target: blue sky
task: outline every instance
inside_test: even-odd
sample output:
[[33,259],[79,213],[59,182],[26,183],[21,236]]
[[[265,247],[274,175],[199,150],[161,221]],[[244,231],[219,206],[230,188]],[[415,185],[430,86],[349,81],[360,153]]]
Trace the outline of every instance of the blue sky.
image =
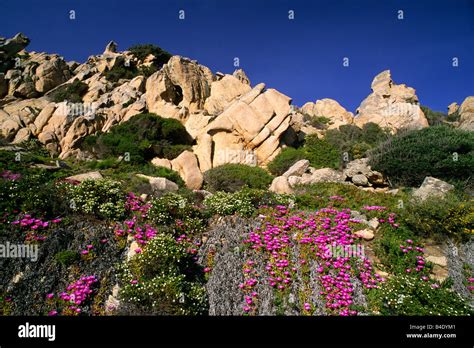
[[[101,53],[109,40],[116,40],[121,51],[136,43],[153,43],[171,52],[192,58],[216,71],[231,73],[234,69],[234,57],[239,57],[241,66],[254,84],[261,82],[293,98],[293,103],[300,106],[306,102],[324,98],[333,98],[352,112],[370,92],[370,84],[375,74],[390,68],[394,82],[414,87],[422,104],[443,112],[451,101],[462,102],[467,95],[474,95],[474,0],[313,0],[126,0],[24,0],[20,1],[0,0],[0,36],[9,37],[21,31],[31,38],[30,50],[61,54],[68,60],[85,61],[89,55]],[[185,11],[186,20],[179,20],[177,12],[181,9]],[[76,10],[76,20],[69,20],[69,10]],[[295,10],[295,20],[288,20],[288,10]],[[404,10],[404,20],[397,19],[397,10]],[[456,69],[452,65],[452,57],[459,58],[459,65]],[[343,67],[343,57],[349,57],[349,67]]]

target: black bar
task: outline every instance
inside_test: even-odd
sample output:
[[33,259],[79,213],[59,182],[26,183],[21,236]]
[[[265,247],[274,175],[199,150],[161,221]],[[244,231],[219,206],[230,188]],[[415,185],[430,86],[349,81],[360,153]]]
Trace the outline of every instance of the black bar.
[[[433,346],[447,345],[472,347],[473,339],[473,317],[297,317],[149,317],[0,317],[0,344],[2,348],[17,345],[79,345],[88,346],[96,344],[101,345],[114,345],[125,344],[133,347],[148,343],[163,345],[170,344],[177,345],[181,344],[195,346],[200,344],[209,345],[215,344],[222,345],[238,344],[246,346],[250,345],[281,344],[291,346],[299,344],[326,344],[331,346],[344,345],[375,345],[382,346],[393,344]],[[55,325],[55,342],[49,342],[47,338],[18,338],[19,326],[27,323],[39,325]],[[407,334],[455,334],[456,338],[407,338]],[[417,327],[425,326],[424,330],[410,328],[410,324]]]

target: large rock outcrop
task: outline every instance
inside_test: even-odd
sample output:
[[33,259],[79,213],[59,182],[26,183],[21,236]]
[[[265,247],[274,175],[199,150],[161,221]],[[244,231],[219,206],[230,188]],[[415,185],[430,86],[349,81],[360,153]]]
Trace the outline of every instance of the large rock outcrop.
[[2,75],[0,78],[0,98],[8,95],[13,98],[36,98],[68,80],[72,76],[70,67],[60,55],[23,51],[30,42],[27,37],[20,33],[14,37],[7,40],[0,38],[0,72]]
[[[207,68],[190,59],[175,55],[159,70],[147,78],[140,76],[127,80],[114,81],[107,78],[107,72],[117,67],[125,67],[126,62],[141,64],[130,52],[118,52],[116,43],[110,41],[103,54],[89,57],[85,63],[65,62],[60,56],[32,52],[24,56],[28,59],[18,68],[10,69],[0,76],[0,94],[5,97],[1,102],[5,104],[0,115],[1,134],[9,141],[20,141],[33,136],[38,138],[50,152],[62,158],[74,156],[84,157],[79,148],[83,137],[100,131],[106,132],[115,125],[126,121],[135,115],[146,110],[166,118],[174,118],[181,121],[195,141],[194,150],[201,172],[225,163],[265,164],[279,152],[283,136],[290,126],[290,98],[272,89],[265,90],[265,84],[259,84],[252,88],[246,75],[240,68],[232,74],[213,73]],[[88,86],[79,103],[62,102],[58,103],[52,102],[56,89],[63,85],[78,81]],[[28,106],[41,96],[41,108]],[[25,115],[15,113],[19,109],[25,110]]]
[[235,101],[207,126],[206,132],[213,137],[214,152],[212,162],[214,167],[227,163],[265,164],[277,155],[280,150],[280,140],[283,133],[290,127],[290,98],[273,89],[264,90],[264,84],[259,84]]
[[25,128],[30,130],[34,130],[34,121],[43,109],[49,104],[48,100],[41,98],[36,99],[28,99],[19,101],[16,103],[10,103],[4,106],[0,111],[0,135],[10,141],[14,139],[18,131]]
[[448,115],[454,114],[454,113],[458,112],[459,109],[459,105],[455,102],[454,102],[447,106],[448,111]]
[[207,99],[204,106],[208,113],[212,115],[216,115],[220,113],[236,98],[246,93],[251,90],[251,87],[232,75],[225,75],[220,79],[213,82],[211,86],[210,96]]
[[198,62],[179,56],[173,56],[163,68],[149,77],[146,84],[147,98],[146,96],[147,107],[149,111],[165,117],[171,117],[179,119],[184,119],[190,113],[196,112],[203,109],[206,98],[210,96],[211,85],[215,78],[210,69],[197,63]]
[[71,76],[68,65],[66,63],[61,57],[57,56],[49,56],[44,61],[40,63],[35,72],[37,78],[34,86],[37,92],[44,93],[61,84],[68,80]]
[[353,114],[349,112],[336,101],[332,99],[326,98],[321,100],[317,100],[315,103],[309,102],[303,105],[300,111],[305,114],[313,117],[317,117],[321,116],[329,119],[329,123],[327,129],[335,129],[339,128],[339,126],[353,123]]
[[[333,99],[323,99],[307,103],[300,109],[292,105],[289,97],[260,83],[253,87],[244,71],[239,69],[230,74],[214,73],[208,68],[193,60],[179,56],[172,56],[167,63],[149,77],[139,75],[132,78],[110,78],[110,71],[116,68],[125,69],[132,63],[138,72],[142,66],[150,67],[150,57],[141,60],[129,51],[119,52],[116,43],[111,40],[102,54],[89,57],[85,63],[66,62],[59,55],[23,51],[30,40],[20,34],[9,40],[0,39],[0,56],[9,62],[0,73],[0,136],[10,142],[18,143],[35,137],[53,154],[61,158],[76,157],[84,160],[93,155],[81,150],[81,143],[86,136],[100,132],[104,132],[142,112],[149,112],[180,121],[194,140],[193,148],[167,164],[180,173],[189,188],[199,189],[202,184],[202,173],[214,167],[228,163],[237,163],[264,166],[276,156],[284,146],[302,141],[307,133],[323,137],[326,130],[345,124],[363,125],[368,122],[374,122],[395,132],[402,128],[418,128],[428,126],[413,88],[394,84],[388,70],[379,74],[372,83],[373,92],[361,104],[355,117]],[[328,180],[344,181],[341,173],[325,170],[288,176],[278,181],[280,187],[313,181]],[[64,91],[65,85],[80,82],[85,91],[79,97],[79,102],[73,103],[66,101],[56,103],[56,91]],[[472,129],[473,97],[468,97],[459,108],[461,128]],[[375,180],[382,180],[381,176],[369,177],[363,173],[345,176],[354,184],[371,187]],[[323,130],[306,121],[307,116],[324,116],[331,121]],[[19,65],[12,63],[18,54],[22,57]]]
[[463,102],[459,108],[458,112],[459,112],[460,117],[459,122],[459,128],[466,130],[473,131],[474,131],[474,96],[468,96]]
[[384,128],[389,128],[393,133],[403,128],[410,129],[418,129],[429,126],[428,122],[420,106],[414,89],[403,84],[398,85],[394,83],[391,77],[390,71],[386,70],[376,76],[373,81],[371,87],[373,92],[360,104],[353,122],[360,127],[369,122],[373,122]]
[[23,33],[17,33],[13,38],[7,39],[0,37],[0,72],[3,72],[12,67],[14,58],[15,58],[17,53],[18,53],[28,46],[30,42],[29,38],[27,38]]

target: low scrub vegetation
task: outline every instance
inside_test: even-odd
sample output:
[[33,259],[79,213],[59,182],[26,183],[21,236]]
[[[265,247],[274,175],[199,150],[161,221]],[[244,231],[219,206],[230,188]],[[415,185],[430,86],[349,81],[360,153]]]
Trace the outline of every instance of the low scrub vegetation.
[[362,128],[352,125],[343,125],[336,129],[331,129],[326,132],[325,140],[337,149],[342,154],[347,154],[346,159],[349,160],[366,157],[368,150],[373,148],[390,137],[390,133],[374,123],[367,123]]
[[267,189],[272,180],[272,176],[263,169],[258,167],[254,167],[241,164],[227,164],[213,168],[204,173],[205,187],[212,192],[221,191],[230,192],[234,192],[246,187],[258,189]]
[[[287,147],[268,164],[269,171],[274,175],[281,175],[296,162],[302,159],[306,159],[310,161],[310,165],[315,168],[323,168],[325,167],[338,169],[346,162],[355,159],[365,157],[371,149],[375,147],[382,142],[387,140],[390,136],[389,132],[380,128],[377,124],[371,123],[367,123],[362,128],[352,125],[343,125],[336,129],[327,130],[323,139],[319,139],[316,135],[307,136],[303,146],[296,148]],[[321,122],[325,123],[324,119],[316,118]]]
[[393,185],[419,186],[428,175],[439,179],[452,182],[469,179],[472,175],[472,168],[474,168],[474,133],[452,128],[445,126],[436,126],[402,133],[381,144],[370,153],[370,163],[373,169],[381,172],[388,177]]
[[66,84],[59,87],[52,92],[51,96],[54,102],[58,103],[60,102],[67,101],[73,103],[78,103],[82,102],[82,97],[87,93],[88,89],[88,85],[83,82],[75,79],[72,83]]
[[168,52],[155,45],[149,44],[140,44],[132,46],[128,49],[131,53],[141,61],[143,61],[150,55],[154,55],[153,63],[159,67],[160,67],[168,62],[172,55]]
[[172,159],[176,157],[185,150],[190,148],[193,141],[182,124],[178,121],[174,119],[163,118],[154,114],[141,114],[133,117],[128,121],[112,127],[109,132],[85,137],[82,147],[87,150],[93,153],[100,158],[106,158],[112,156],[118,157],[120,156],[125,157],[125,161],[130,161],[134,163],[142,163],[155,157],[161,157]]
[[289,147],[282,150],[268,165],[268,170],[275,176],[281,175],[290,168],[293,164],[302,159],[306,159],[309,160],[311,166],[315,168],[323,168],[327,167],[332,168],[338,168],[340,164],[340,155],[337,149],[330,144],[324,139],[318,139],[316,135],[306,136],[304,146],[297,148],[293,148]]

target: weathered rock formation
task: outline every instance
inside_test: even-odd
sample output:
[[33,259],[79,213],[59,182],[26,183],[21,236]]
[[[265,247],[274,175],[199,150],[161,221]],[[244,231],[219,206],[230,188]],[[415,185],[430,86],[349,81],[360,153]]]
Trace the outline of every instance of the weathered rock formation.
[[390,71],[386,70],[376,76],[371,84],[372,92],[361,104],[357,110],[354,120],[355,125],[362,127],[365,123],[372,122],[377,124],[383,128],[387,127],[394,132],[402,128],[417,129],[429,126],[426,117],[421,109],[414,89],[403,84],[398,85],[394,83],[391,77]]
[[368,158],[363,158],[361,159],[357,159],[348,163],[343,173],[346,177],[350,179],[355,185],[362,186],[386,186],[383,176],[380,172],[375,171],[371,169],[370,165],[368,165]]
[[13,38],[7,39],[0,37],[0,74],[13,67],[14,66],[17,53],[21,52],[30,42],[30,40],[26,36],[21,33],[17,33]]
[[324,98],[326,99],[318,100],[315,103],[309,102],[303,105],[301,112],[310,116],[322,116],[330,120],[328,127],[328,129],[335,129],[339,128],[339,126],[353,123],[353,114],[345,109],[336,101],[332,99]]
[[456,112],[458,112],[459,108],[459,105],[455,102],[454,102],[449,105],[448,106],[448,115],[450,115]]
[[381,173],[372,170],[368,163],[368,158],[357,159],[347,164],[346,168],[342,172],[334,169],[328,168],[316,169],[309,166],[309,161],[305,160],[301,160],[297,162],[282,175],[274,179],[269,189],[270,191],[282,194],[287,194],[292,193],[294,188],[298,185],[304,185],[325,182],[329,182],[351,184],[364,189],[379,190],[386,192],[386,188],[387,184],[384,179]]
[[195,61],[178,56],[174,56],[164,65],[162,69],[149,77],[146,84],[146,104],[149,111],[165,117],[170,117],[185,120],[189,114],[203,109],[206,98],[210,96],[210,87],[215,78],[210,69],[204,66],[200,65]]
[[460,117],[459,122],[459,128],[467,130],[472,131],[474,130],[474,96],[468,96],[463,102],[459,108],[458,112],[459,112]]
[[168,192],[177,191],[179,188],[177,184],[165,178],[161,177],[154,177],[141,174],[137,174],[137,176],[144,179],[148,181],[151,187],[154,194],[158,194]]
[[[418,128],[428,126],[413,88],[394,84],[388,70],[376,76],[372,84],[373,92],[362,102],[355,117],[334,100],[324,99],[306,103],[300,110],[291,104],[291,98],[260,83],[253,87],[245,73],[240,68],[231,74],[212,73],[210,69],[193,60],[175,55],[156,72],[147,77],[139,75],[131,79],[108,79],[107,74],[115,68],[124,69],[132,64],[137,69],[150,66],[150,57],[139,59],[129,51],[119,52],[116,43],[111,40],[102,54],[90,57],[82,64],[64,61],[59,55],[24,51],[29,41],[22,33],[9,40],[0,39],[0,61],[5,63],[0,68],[0,136],[10,142],[17,143],[36,137],[52,154],[64,159],[70,157],[86,159],[93,155],[81,150],[81,142],[87,135],[104,132],[142,112],[152,112],[166,118],[173,118],[180,121],[194,140],[192,150],[171,161],[160,164],[178,171],[189,188],[198,189],[202,183],[202,172],[226,163],[239,163],[264,166],[280,152],[282,147],[302,140],[307,133],[323,137],[325,130],[316,128],[307,120],[307,116],[322,116],[329,119],[328,130],[344,124],[362,125],[372,121],[395,131],[401,128]],[[55,94],[72,84],[80,84],[87,89],[79,97],[79,103],[55,102]],[[472,129],[474,110],[473,97],[468,97],[459,108],[461,128]],[[312,172],[289,176],[276,182],[286,190],[299,181],[318,180]],[[362,172],[349,177],[354,183],[369,187],[373,184]],[[336,175],[329,170],[321,170],[315,174],[322,180]]]
[[214,166],[229,163],[265,164],[277,155],[280,150],[280,138],[290,125],[290,98],[273,89],[264,90],[264,84],[259,84],[236,100],[229,106],[206,127],[205,132],[212,136],[214,148],[212,162]]
[[454,189],[454,186],[436,178],[432,177],[426,177],[423,182],[421,186],[413,192],[413,197],[414,197],[423,201],[430,197],[434,197],[443,198],[446,194]]
[[91,172],[89,172],[76,175],[65,178],[68,180],[77,181],[81,182],[87,180],[98,180],[103,179],[103,176],[99,173],[101,172],[93,171]]

